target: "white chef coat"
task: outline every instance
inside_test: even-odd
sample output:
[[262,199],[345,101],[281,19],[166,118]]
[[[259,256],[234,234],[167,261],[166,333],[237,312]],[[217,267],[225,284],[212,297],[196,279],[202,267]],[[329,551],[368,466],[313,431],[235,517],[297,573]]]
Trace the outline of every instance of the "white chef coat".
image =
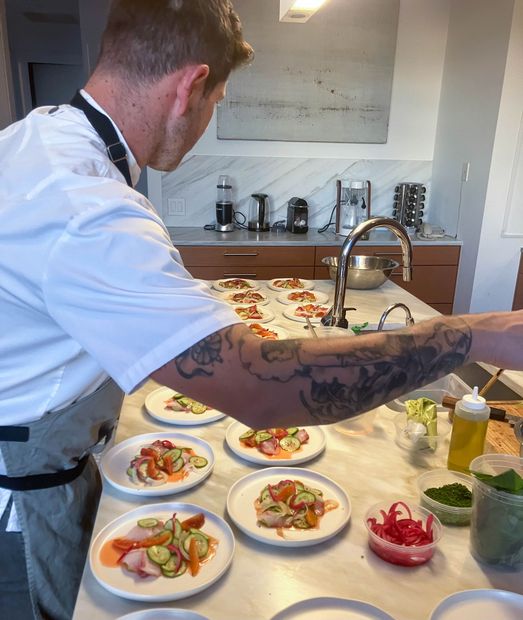
[[[150,201],[127,185],[123,176],[106,155],[106,146],[80,110],[65,104],[59,108],[41,107],[0,133],[0,425],[18,425],[38,419],[46,412],[57,410],[94,391],[110,375],[127,394],[132,391],[154,371],[204,337],[240,320],[228,305],[214,298],[206,284],[192,278],[185,269],[164,225]],[[126,147],[132,179],[135,184],[141,172],[120,131],[115,127],[120,139]],[[0,489],[0,516],[10,493]],[[104,113],[103,109],[82,91],[91,104]],[[6,472],[0,454],[0,473]],[[12,519],[8,529],[17,529]]]

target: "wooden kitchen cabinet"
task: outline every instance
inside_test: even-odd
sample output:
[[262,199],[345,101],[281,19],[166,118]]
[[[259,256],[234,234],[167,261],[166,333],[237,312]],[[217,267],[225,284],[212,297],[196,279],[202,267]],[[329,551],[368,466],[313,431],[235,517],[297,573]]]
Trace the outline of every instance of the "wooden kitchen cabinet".
[[[404,282],[402,278],[402,256],[401,249],[396,246],[359,246],[355,253],[361,255],[371,255],[389,258],[401,264],[391,275],[391,280],[435,309],[444,314],[451,314],[453,305],[460,253],[460,246],[417,246],[413,247],[413,276],[411,282]],[[329,271],[321,261],[323,257],[337,255],[337,248],[327,247],[316,247],[316,258],[315,279],[329,279]]]
[[518,310],[523,308],[523,253],[520,258],[518,273],[514,295],[513,302],[512,310]]
[[205,279],[213,279],[233,277],[241,277],[253,279],[270,279],[278,277],[300,277],[306,279],[314,279],[315,250],[314,246],[177,246],[186,267],[194,277]]
[[[322,257],[339,255],[340,248],[336,246],[207,246],[177,246],[185,265],[193,277],[211,280],[230,277],[240,277],[266,280],[279,277],[300,277],[306,279],[329,279],[328,269],[321,263]],[[443,314],[452,313],[460,252],[460,246],[413,246],[413,281],[403,282],[400,266],[392,273],[391,280]],[[391,258],[401,264],[402,260],[401,249],[397,246],[376,246],[362,245],[357,248],[356,254],[371,255]]]

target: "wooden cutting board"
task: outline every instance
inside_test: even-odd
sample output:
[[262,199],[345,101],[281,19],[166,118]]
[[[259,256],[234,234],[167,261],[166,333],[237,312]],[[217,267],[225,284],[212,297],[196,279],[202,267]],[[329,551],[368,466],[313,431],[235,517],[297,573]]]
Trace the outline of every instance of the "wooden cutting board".
[[[515,436],[513,426],[506,422],[502,422],[494,420],[489,420],[486,439],[486,447],[485,451],[508,454],[520,456],[520,445]],[[505,404],[505,401],[488,401],[492,406],[506,410],[507,414],[523,417],[523,404]]]

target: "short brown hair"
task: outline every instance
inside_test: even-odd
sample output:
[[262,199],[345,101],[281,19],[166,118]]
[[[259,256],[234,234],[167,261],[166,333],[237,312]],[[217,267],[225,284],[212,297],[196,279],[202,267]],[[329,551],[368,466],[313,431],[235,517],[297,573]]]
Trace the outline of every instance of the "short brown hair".
[[97,68],[117,74],[125,79],[133,79],[146,83],[157,80],[189,64],[207,64],[211,70],[206,82],[206,92],[212,90],[218,83],[226,80],[233,69],[248,62],[252,58],[253,50],[243,38],[240,20],[229,0],[113,0],[103,36],[100,56]]

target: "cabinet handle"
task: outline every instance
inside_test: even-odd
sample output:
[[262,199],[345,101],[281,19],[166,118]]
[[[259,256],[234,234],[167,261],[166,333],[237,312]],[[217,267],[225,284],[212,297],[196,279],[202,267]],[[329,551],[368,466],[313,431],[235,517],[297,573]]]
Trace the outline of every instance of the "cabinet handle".
[[374,255],[377,256],[402,256],[402,253],[400,252],[374,252]]
[[246,253],[230,253],[224,252],[223,255],[225,257],[254,257],[258,256],[258,252]]
[[230,278],[256,278],[258,274],[254,273],[224,273],[223,277]]

